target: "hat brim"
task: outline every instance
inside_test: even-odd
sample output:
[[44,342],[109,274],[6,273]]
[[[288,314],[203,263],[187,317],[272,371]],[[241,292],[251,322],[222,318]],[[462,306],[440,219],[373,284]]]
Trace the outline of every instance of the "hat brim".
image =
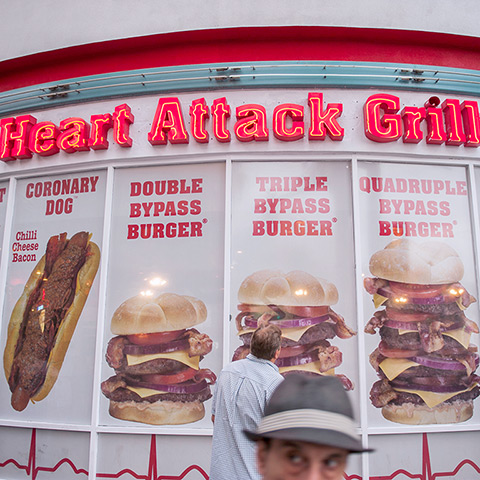
[[245,430],[243,432],[250,440],[257,441],[263,438],[275,438],[279,439],[300,441],[345,449],[352,453],[372,452],[374,450],[363,448],[360,439],[357,440],[345,434],[332,430],[312,428],[305,428],[294,428],[278,430],[265,433],[259,434]]

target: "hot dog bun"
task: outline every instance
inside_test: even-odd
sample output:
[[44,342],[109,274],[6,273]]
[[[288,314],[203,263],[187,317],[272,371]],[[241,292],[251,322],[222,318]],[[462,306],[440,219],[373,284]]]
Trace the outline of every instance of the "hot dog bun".
[[[47,363],[46,377],[40,389],[30,398],[34,401],[40,401],[46,397],[55,383],[64,360],[70,342],[99,266],[100,258],[100,250],[96,244],[90,241],[88,243],[86,259],[77,276],[75,295],[72,303],[66,313],[58,330],[54,346],[50,353]],[[8,382],[10,377],[16,346],[19,338],[20,330],[29,298],[41,282],[46,259],[44,254],[33,270],[25,285],[24,290],[13,310],[9,321],[6,344],[4,352],[4,371]]]
[[267,305],[272,304],[294,306],[320,306],[333,305],[338,302],[338,292],[335,285],[324,279],[315,277],[304,271],[292,271],[286,274],[277,270],[262,270],[254,273],[247,277],[242,283],[239,288],[238,299],[241,303],[261,305]]
[[128,299],[121,304],[114,313],[111,322],[111,332],[116,335],[129,335],[143,333],[154,333],[179,330],[192,327],[205,321],[207,316],[207,310],[205,304],[200,300],[190,296],[164,293],[154,298],[148,296],[138,295]]
[[421,243],[406,239],[398,239],[391,242],[383,249],[373,254],[370,260],[370,270],[373,276],[396,282],[420,284],[441,284],[457,282],[463,278],[464,270],[463,263],[454,249],[444,242],[429,240]]

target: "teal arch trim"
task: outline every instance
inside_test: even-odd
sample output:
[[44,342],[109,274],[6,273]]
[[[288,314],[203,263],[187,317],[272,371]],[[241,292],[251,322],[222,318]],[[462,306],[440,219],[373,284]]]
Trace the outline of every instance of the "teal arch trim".
[[311,88],[317,90],[329,88],[342,88],[361,89],[366,88],[423,91],[434,93],[480,96],[480,71],[428,66],[379,63],[351,62],[288,62],[223,63],[212,65],[189,65],[129,71],[77,78],[0,93],[0,117],[41,109],[106,99],[155,94],[165,95],[193,91],[208,91],[236,89],[271,88]]

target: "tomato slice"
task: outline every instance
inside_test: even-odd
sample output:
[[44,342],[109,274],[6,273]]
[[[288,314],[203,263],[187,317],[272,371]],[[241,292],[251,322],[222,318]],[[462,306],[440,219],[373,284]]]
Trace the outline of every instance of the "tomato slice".
[[418,313],[406,312],[392,308],[386,306],[386,314],[389,319],[400,322],[421,322],[425,321],[430,318],[434,318],[436,315],[428,313]]
[[187,368],[175,374],[166,375],[156,374],[146,374],[141,376],[141,381],[149,383],[162,385],[181,383],[190,380],[194,377],[197,372],[194,368]]
[[327,314],[329,311],[329,306],[279,306],[282,310],[293,315],[303,318],[320,317]]
[[177,331],[158,332],[154,333],[142,334],[136,334],[128,335],[127,337],[130,342],[139,345],[154,345],[162,343],[169,342],[176,339],[182,335],[186,330],[175,330]]
[[379,344],[378,351],[384,356],[390,358],[410,358],[417,355],[421,350],[410,350],[391,348],[382,340]]
[[444,284],[438,285],[425,285],[405,283],[391,281],[389,282],[392,292],[398,295],[404,295],[409,296],[415,298],[428,298],[438,296],[443,294],[448,286]]

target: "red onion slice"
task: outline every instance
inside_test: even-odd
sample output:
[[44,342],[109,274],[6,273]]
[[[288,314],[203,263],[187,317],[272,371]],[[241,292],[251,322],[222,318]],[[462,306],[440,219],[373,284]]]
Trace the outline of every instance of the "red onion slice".
[[183,339],[167,342],[162,344],[152,345],[146,345],[126,344],[124,347],[124,353],[131,355],[143,355],[148,354],[167,353],[175,351],[188,349],[189,345],[188,337]]
[[277,359],[275,363],[279,367],[286,367],[293,366],[302,365],[314,362],[318,360],[318,355],[316,351],[312,352],[307,352],[307,353],[295,356],[282,358]]
[[456,300],[455,298],[447,297],[443,295],[437,295],[437,296],[426,298],[409,298],[410,303],[418,305],[436,305],[455,302]]
[[[330,315],[322,315],[324,316],[317,317],[299,318],[283,319],[279,320],[271,319],[270,323],[274,324],[281,328],[291,328],[304,327],[316,325],[324,322],[330,319]],[[244,318],[244,322],[246,327],[253,328],[257,328],[257,322],[254,318],[249,316]]]
[[245,326],[245,327],[252,328],[257,328],[258,324],[257,320],[252,316],[245,316],[243,319]]
[[[417,363],[426,367],[442,370],[453,370],[455,371],[466,370],[465,365],[455,360],[451,360],[447,359],[437,358],[429,356],[415,356],[410,359]],[[479,358],[476,354],[475,361],[477,367],[479,363]]]
[[315,325],[322,323],[330,319],[330,315],[324,315],[319,317],[297,318],[290,319],[276,320],[271,320],[271,324],[272,323],[282,328],[290,328],[303,327]]

